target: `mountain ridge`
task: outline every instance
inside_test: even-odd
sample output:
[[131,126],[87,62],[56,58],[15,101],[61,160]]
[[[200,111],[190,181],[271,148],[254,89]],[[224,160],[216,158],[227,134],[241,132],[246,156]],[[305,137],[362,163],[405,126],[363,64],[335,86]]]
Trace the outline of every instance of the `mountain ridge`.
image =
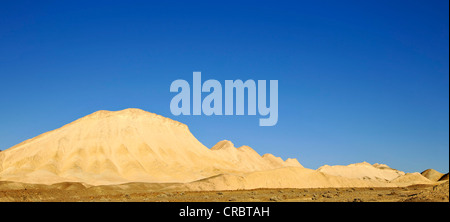
[[98,184],[103,184],[131,182],[152,182],[159,183],[188,182],[222,173],[246,172],[272,169],[295,164],[291,160],[286,163],[282,161],[275,164],[267,161],[251,148],[246,145],[236,149],[230,141],[222,141],[218,143],[229,146],[224,150],[209,149],[196,139],[189,130],[187,125],[156,114],[132,108],[118,111],[97,111],[54,130],[44,133],[16,145],[0,153],[0,180],[6,180],[36,183],[79,182]]

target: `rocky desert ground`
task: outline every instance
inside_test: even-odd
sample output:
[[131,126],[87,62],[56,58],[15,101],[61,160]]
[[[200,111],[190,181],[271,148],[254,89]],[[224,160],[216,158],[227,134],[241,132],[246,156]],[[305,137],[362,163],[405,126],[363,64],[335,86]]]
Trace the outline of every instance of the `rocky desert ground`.
[[298,189],[264,189],[224,191],[147,191],[164,186],[160,184],[144,184],[136,183],[121,185],[99,186],[87,187],[79,183],[63,183],[52,185],[39,185],[25,184],[10,182],[0,182],[0,201],[25,202],[129,202],[449,202],[449,181],[438,185],[413,185],[408,187],[388,188],[320,188]]

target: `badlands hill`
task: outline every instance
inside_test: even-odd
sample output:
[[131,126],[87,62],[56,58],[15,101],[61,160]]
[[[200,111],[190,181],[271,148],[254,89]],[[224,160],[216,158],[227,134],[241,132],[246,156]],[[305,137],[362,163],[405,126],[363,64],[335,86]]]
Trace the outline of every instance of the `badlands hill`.
[[398,187],[398,184],[385,183],[374,181],[366,181],[358,179],[328,175],[314,170],[296,167],[286,167],[265,171],[261,171],[238,174],[223,174],[190,183],[180,185],[176,185],[170,188],[177,190],[239,190],[263,188],[328,188],[332,187],[336,188],[351,187]]
[[262,157],[247,145],[236,149],[230,141],[219,142],[213,149],[209,149],[199,142],[191,133],[186,125],[164,117],[138,109],[128,109],[120,111],[99,111],[57,129],[23,142],[0,153],[0,180],[49,184],[71,181],[92,184],[115,184],[129,182],[169,183],[184,183],[223,173],[234,173],[260,171],[289,166],[302,167],[297,161],[292,159],[285,162],[270,155]]
[[52,184],[68,182],[77,182],[90,185],[104,185],[132,183],[173,184],[169,189],[206,190],[228,190],[262,188],[307,188],[330,187],[394,187],[406,184],[415,184],[410,179],[417,179],[419,183],[428,183],[429,180],[419,174],[422,178],[412,177],[404,178],[397,183],[392,181],[405,175],[405,173],[390,168],[383,164],[373,164],[363,163],[346,166],[325,166],[316,170],[306,169],[295,159],[283,160],[270,154],[260,155],[254,150],[247,146],[236,148],[232,142],[223,140],[210,149],[206,147],[193,136],[186,125],[170,119],[138,109],[126,109],[119,111],[99,111],[79,119],[60,128],[27,140],[0,153],[0,181],[9,181],[33,184]]
[[437,171],[433,169],[428,169],[424,171],[421,174],[428,179],[432,181],[436,181],[435,182],[440,180],[444,175],[444,174]]
[[377,163],[372,165],[366,162],[352,164],[345,166],[339,165],[333,166],[325,165],[316,170],[325,173],[331,175],[339,176],[349,178],[353,178],[367,180],[372,180],[385,182],[390,181],[399,177],[405,175],[405,173],[391,168],[384,164],[379,164]]
[[434,182],[425,177],[419,173],[415,172],[417,173],[408,173],[393,180],[390,182],[395,183],[403,186],[407,186],[417,184],[434,184]]

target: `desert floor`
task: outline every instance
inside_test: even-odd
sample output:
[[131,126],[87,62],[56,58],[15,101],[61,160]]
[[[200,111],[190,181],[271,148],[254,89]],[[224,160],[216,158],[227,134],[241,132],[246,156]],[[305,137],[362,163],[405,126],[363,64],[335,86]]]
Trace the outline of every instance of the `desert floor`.
[[439,185],[418,185],[401,188],[331,188],[309,189],[262,189],[230,191],[154,191],[171,185],[169,184],[146,184],[136,183],[121,185],[102,186],[86,187],[78,183],[64,183],[52,185],[44,185],[26,184],[6,182],[0,182],[0,201],[29,202],[45,202],[49,201],[54,202],[89,202],[93,201],[108,202],[212,202],[311,202],[431,202],[449,202],[449,192],[448,183]]

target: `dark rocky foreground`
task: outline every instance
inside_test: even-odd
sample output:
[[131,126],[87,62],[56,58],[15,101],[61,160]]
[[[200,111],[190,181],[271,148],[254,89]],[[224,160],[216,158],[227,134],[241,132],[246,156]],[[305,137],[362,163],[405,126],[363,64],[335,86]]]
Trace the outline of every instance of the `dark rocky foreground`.
[[262,189],[230,191],[160,191],[171,184],[151,184],[135,183],[119,185],[87,187],[79,183],[64,183],[49,185],[26,184],[9,182],[0,182],[0,202],[49,202],[93,202],[97,201],[102,202],[449,202],[449,183],[447,181],[438,185],[417,185],[401,188],[332,188],[310,189]]

